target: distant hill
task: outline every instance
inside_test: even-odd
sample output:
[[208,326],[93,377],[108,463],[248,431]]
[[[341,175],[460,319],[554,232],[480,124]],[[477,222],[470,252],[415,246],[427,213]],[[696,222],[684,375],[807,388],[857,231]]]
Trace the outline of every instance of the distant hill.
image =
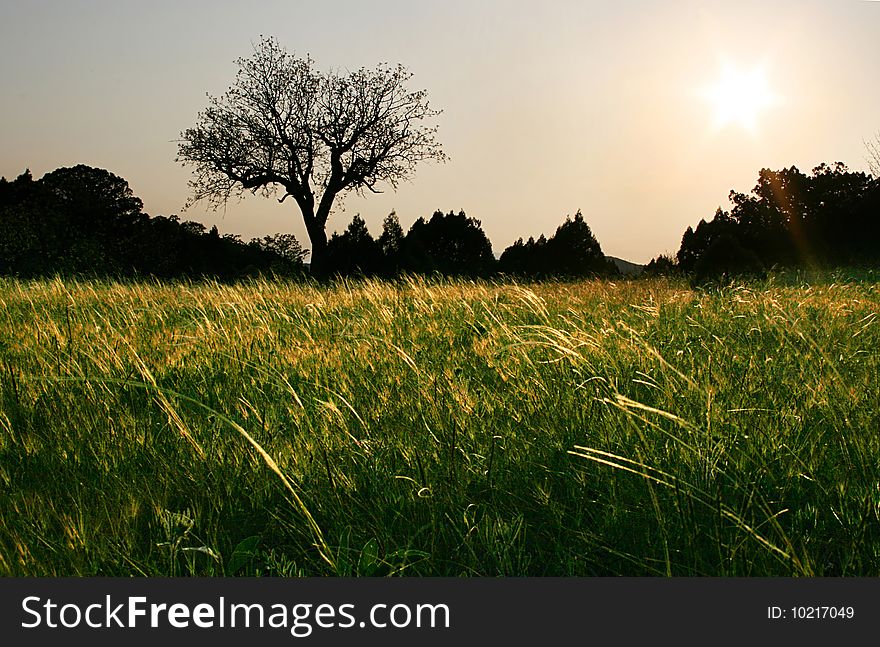
[[606,255],[606,258],[614,262],[621,274],[625,276],[636,276],[642,273],[644,269],[644,265],[634,263],[615,257]]

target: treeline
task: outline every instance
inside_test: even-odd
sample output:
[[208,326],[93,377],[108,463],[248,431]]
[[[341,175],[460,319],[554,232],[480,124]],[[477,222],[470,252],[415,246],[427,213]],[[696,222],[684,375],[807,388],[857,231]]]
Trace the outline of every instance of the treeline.
[[438,273],[449,276],[488,276],[497,271],[490,241],[482,229],[480,221],[467,216],[464,212],[445,214],[437,210],[429,220],[418,218],[405,235],[396,214],[392,212],[384,220],[381,235],[376,239],[368,231],[365,221],[357,214],[342,233],[334,233],[327,243],[327,268],[331,275],[393,276],[403,272],[425,274]]
[[558,227],[554,235],[548,240],[542,234],[537,240],[530,238],[525,244],[521,237],[502,254],[499,263],[504,272],[513,275],[529,277],[574,277],[615,275],[618,271],[616,265],[602,253],[601,248],[579,210],[572,219],[568,218]]
[[[235,235],[220,235],[216,228],[170,216],[149,217],[125,180],[105,170],[82,165],[54,170],[36,181],[27,170],[14,180],[0,179],[0,274],[24,277],[50,276],[54,274],[125,277],[153,276],[161,278],[206,277],[228,280],[257,276],[304,277],[306,252],[292,234],[280,234],[244,241]],[[880,180],[837,163],[818,166],[808,176],[795,167],[774,171],[763,169],[751,194],[730,191],[731,210],[718,209],[713,219],[686,229],[676,255],[656,257],[646,268],[648,274],[685,273],[698,282],[738,274],[759,275],[774,267],[825,267],[880,263]],[[332,276],[394,276],[405,273],[484,277],[502,274],[526,278],[613,276],[619,271],[605,255],[580,211],[565,220],[552,236],[517,240],[496,259],[480,221],[464,213],[436,211],[429,219],[418,218],[406,233],[394,212],[384,219],[380,235],[374,239],[359,214],[327,243],[327,271]]]
[[334,234],[328,242],[328,265],[333,275],[395,275],[401,272],[425,274],[437,273],[449,276],[490,276],[500,273],[525,278],[610,276],[617,273],[616,265],[605,257],[598,242],[580,212],[566,219],[549,240],[542,235],[536,242],[532,237],[526,244],[520,239],[506,249],[497,262],[493,254],[491,243],[481,227],[480,221],[467,216],[464,211],[444,213],[437,210],[428,221],[419,217],[405,235],[396,214],[392,212],[384,221],[381,235],[376,240],[370,234],[363,219],[357,214],[342,234]]
[[[230,280],[259,275],[294,277],[305,273],[305,252],[292,234],[278,234],[245,242],[235,235],[220,236],[215,226],[209,231],[201,224],[163,216],[151,217],[143,213],[143,202],[134,195],[125,180],[105,170],[81,165],[54,171],[35,181],[27,171],[11,182],[0,178],[0,274],[33,277],[61,274],[114,276],[207,277]],[[330,237],[327,249],[327,270],[330,276],[395,276],[401,273],[438,274],[450,276],[488,277],[501,273],[527,278],[604,276],[618,273],[615,265],[603,255],[601,247],[580,212],[566,219],[551,238],[518,240],[496,260],[480,221],[463,213],[436,211],[430,219],[418,218],[406,234],[394,212],[384,219],[381,235],[374,239],[361,216],[356,214],[345,230]]]
[[869,174],[851,171],[841,162],[831,165],[822,164],[807,175],[793,166],[779,171],[761,169],[756,185],[749,194],[730,191],[730,211],[719,208],[711,221],[701,220],[696,229],[688,227],[675,257],[659,256],[645,268],[648,273],[682,272],[691,275],[697,282],[725,276],[744,274],[760,275],[772,268],[797,267],[827,267],[874,264],[880,262],[880,181]]
[[53,171],[35,181],[27,170],[13,181],[0,178],[0,274],[28,277],[50,276],[54,274],[121,277],[152,276],[163,278],[208,277],[229,280],[264,274],[294,277],[303,273],[305,253],[293,235],[279,234],[245,242],[232,235],[220,236],[215,226],[208,232],[203,224],[165,216],[150,217],[142,212],[143,202],[134,195],[125,180],[105,170],[80,165]]

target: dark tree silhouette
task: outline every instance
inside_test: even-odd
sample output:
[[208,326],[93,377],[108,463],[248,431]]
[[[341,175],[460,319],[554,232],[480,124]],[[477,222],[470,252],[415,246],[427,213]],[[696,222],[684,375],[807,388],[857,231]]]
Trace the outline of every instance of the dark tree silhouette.
[[598,242],[579,210],[573,218],[569,216],[557,229],[553,237],[548,240],[542,235],[537,241],[531,238],[524,244],[521,238],[505,250],[499,261],[501,271],[514,275],[533,277],[572,277],[603,276],[617,274],[617,269],[613,261],[605,257]]
[[215,226],[209,231],[200,223],[179,221],[176,216],[151,218],[142,212],[142,202],[132,192],[127,182],[109,171],[81,165],[52,171],[36,182],[27,171],[12,182],[0,178],[0,273],[31,277],[59,274],[116,277],[147,275],[166,278],[210,276],[227,281],[261,273],[291,276],[301,273],[303,251],[294,237],[288,234],[279,234],[244,244],[235,236],[220,236]]
[[405,87],[412,75],[401,66],[360,69],[346,74],[317,72],[311,58],[298,58],[286,52],[274,38],[264,38],[256,45],[253,57],[236,61],[239,69],[233,84],[221,98],[210,98],[210,106],[199,115],[196,126],[182,132],[177,160],[194,167],[193,200],[207,199],[216,206],[245,191],[270,196],[282,189],[281,202],[290,195],[299,207],[311,242],[311,267],[316,274],[323,274],[327,244],[326,225],[335,200],[349,192],[378,191],[377,186],[385,183],[393,187],[410,177],[419,161],[446,159],[435,137],[436,127],[423,124],[440,113],[430,108],[425,90],[411,92]]
[[680,269],[684,272],[689,273],[693,272],[699,259],[714,242],[721,236],[735,236],[736,225],[729,213],[719,207],[716,211],[714,219],[708,223],[703,219],[699,222],[695,231],[689,226],[684,233],[681,245],[676,257]]
[[764,268],[757,256],[752,250],[744,248],[734,236],[725,234],[716,238],[697,262],[694,269],[694,282],[698,284],[743,275],[760,276],[764,274]]
[[557,229],[555,234],[548,242],[548,257],[552,259],[553,267],[553,273],[558,276],[578,277],[609,274],[613,273],[617,270],[612,261],[606,259],[597,240],[583,217],[579,209],[573,219],[569,218]]
[[531,252],[535,242],[533,238],[529,238],[528,243],[524,243],[523,239],[519,238],[511,245],[503,251],[499,259],[499,269],[503,272],[509,274],[522,276],[530,273],[528,270],[529,262],[532,256]]
[[305,270],[304,259],[307,253],[293,234],[285,233],[276,233],[276,234],[253,239],[247,244],[259,250],[265,258],[263,263],[268,271],[273,275],[287,277],[301,275]]
[[646,265],[643,272],[647,276],[671,276],[680,273],[680,268],[676,258],[669,254],[660,254]]
[[403,242],[404,269],[418,273],[438,273],[450,276],[485,276],[494,272],[496,263],[492,252],[491,243],[482,228],[479,220],[468,217],[463,210],[456,214],[451,211],[445,215],[438,209],[427,222],[421,217],[412,225]]
[[294,235],[285,233],[275,233],[277,234],[252,239],[249,244],[253,245],[263,251],[274,254],[281,258],[298,265],[302,263],[306,254],[299,242]]
[[525,277],[553,276],[553,263],[549,253],[546,237],[542,234],[536,241],[532,236],[525,243],[521,238],[516,241],[503,252],[499,260],[499,270],[507,274]]
[[689,227],[685,232],[676,258],[682,271],[708,275],[734,272],[738,263],[744,271],[753,272],[757,266],[835,266],[856,263],[875,263],[880,257],[880,181],[865,173],[851,171],[839,162],[832,165],[822,164],[807,175],[792,167],[776,171],[762,169],[751,194],[730,191],[731,209],[729,213],[719,208],[713,220],[700,222],[695,231]]
[[392,211],[383,221],[383,229],[378,241],[382,256],[382,273],[389,276],[396,275],[400,270],[402,266],[402,256],[404,240],[405,236],[395,211]]
[[327,273],[344,276],[355,275],[370,276],[380,271],[382,264],[382,254],[380,246],[370,234],[363,218],[356,214],[346,229],[342,234],[335,233],[329,240],[327,248]]
[[80,164],[74,167],[60,168],[47,174],[41,179],[41,183],[71,209],[71,215],[84,218],[83,225],[93,227],[107,221],[124,222],[135,222],[140,219],[143,203],[132,191],[127,181],[109,171]]
[[117,272],[129,266],[132,254],[136,253],[127,242],[145,217],[141,213],[142,203],[133,193],[125,180],[105,170],[79,165],[74,167],[57,169],[35,182],[27,171],[0,192],[0,223],[3,231],[0,246],[0,263],[6,272],[27,275],[37,275],[50,272],[79,272],[93,270]]
[[3,178],[0,182],[0,271],[4,274],[18,274],[24,276],[35,276],[44,272],[48,266],[58,263],[65,236],[58,206],[53,203],[53,198],[39,183],[34,181],[31,172],[27,170],[11,182]]
[[130,246],[130,241],[135,229],[147,217],[142,213],[143,203],[132,191],[127,181],[109,171],[80,164],[73,167],[58,169],[47,174],[40,180],[40,184],[55,200],[54,208],[62,210],[66,226],[72,229],[69,233],[70,247],[65,253],[68,269],[80,271],[89,267],[101,268],[108,272],[118,272],[126,270],[134,261],[137,251]]

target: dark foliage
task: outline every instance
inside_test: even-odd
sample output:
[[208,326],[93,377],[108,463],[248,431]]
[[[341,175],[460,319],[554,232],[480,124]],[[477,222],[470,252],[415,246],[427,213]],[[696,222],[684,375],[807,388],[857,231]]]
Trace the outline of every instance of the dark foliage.
[[[127,277],[155,276],[159,278],[204,277],[231,280],[260,275],[291,277],[303,275],[305,252],[292,234],[277,234],[244,242],[236,235],[220,235],[217,228],[165,216],[149,217],[125,180],[105,170],[82,165],[56,170],[35,181],[28,171],[12,181],[0,178],[0,274],[30,277],[61,275]],[[500,268],[480,221],[467,216],[464,211],[444,213],[437,210],[428,221],[420,217],[405,235],[394,211],[385,218],[381,235],[374,240],[361,216],[356,214],[344,232],[334,234],[326,244],[324,276],[395,276],[402,272],[478,277],[492,276]],[[617,274],[613,261],[606,258],[580,212],[565,220],[551,239],[519,241],[504,252],[500,265],[509,274],[533,277],[575,277]]]
[[764,268],[757,256],[752,250],[744,248],[734,236],[724,234],[714,240],[705,253],[701,255],[695,265],[693,275],[695,283],[703,283],[732,277],[745,275],[758,277],[764,275]]
[[719,208],[711,222],[701,221],[695,230],[689,227],[684,234],[676,259],[682,271],[709,277],[733,272],[737,264],[745,271],[754,272],[756,267],[789,266],[828,267],[857,264],[873,264],[880,261],[880,181],[865,173],[849,171],[845,165],[839,162],[831,166],[822,164],[807,175],[792,167],[779,171],[761,170],[757,184],[749,195],[733,191],[729,195],[733,208],[728,212]]
[[463,210],[456,214],[451,211],[445,215],[439,210],[434,213],[429,221],[419,218],[412,226],[402,242],[401,257],[401,266],[407,271],[426,274],[435,273],[451,276],[488,276],[496,270],[496,263],[489,240],[481,227],[481,221],[468,217]]
[[52,171],[36,182],[27,171],[13,181],[0,180],[0,273],[25,277],[51,276],[56,274],[119,277],[152,276],[164,278],[187,277],[211,277],[228,280],[263,274],[294,276],[302,274],[304,253],[293,235],[281,234],[244,243],[235,236],[220,236],[215,226],[208,232],[200,223],[179,221],[176,216],[152,218],[142,212],[142,201],[133,194],[125,180],[105,170],[79,165]]
[[378,241],[382,256],[383,268],[383,274],[389,276],[393,276],[400,272],[402,268],[403,259],[402,255],[405,235],[398,219],[396,212],[392,211],[383,221],[383,229]]
[[355,275],[367,276],[379,273],[383,266],[382,250],[379,243],[372,237],[367,228],[365,221],[359,215],[355,215],[343,234],[334,233],[328,242],[326,255],[327,269],[330,275],[350,276]]
[[644,267],[644,274],[647,276],[673,276],[681,272],[676,258],[667,254],[662,254],[652,260]]
[[613,261],[606,258],[601,249],[600,245],[579,210],[573,218],[569,217],[557,229],[553,237],[548,240],[542,235],[537,241],[531,238],[524,244],[521,238],[505,250],[499,261],[501,271],[511,275],[529,277],[583,277],[616,275],[618,271]]
[[521,237],[504,250],[499,260],[499,266],[501,271],[507,274],[524,277],[536,277],[546,274],[551,260],[547,252],[547,240],[542,234],[537,241],[532,236],[525,243]]

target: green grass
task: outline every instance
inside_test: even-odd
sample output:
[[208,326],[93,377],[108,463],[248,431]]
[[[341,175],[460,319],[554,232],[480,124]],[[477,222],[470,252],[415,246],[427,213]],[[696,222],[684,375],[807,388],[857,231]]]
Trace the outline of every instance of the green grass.
[[764,282],[697,291],[677,281],[581,282],[526,285],[428,281],[338,283],[327,287],[260,282],[242,285],[0,280],[0,575],[76,575],[871,575],[880,575],[880,288],[873,273],[776,277]]

